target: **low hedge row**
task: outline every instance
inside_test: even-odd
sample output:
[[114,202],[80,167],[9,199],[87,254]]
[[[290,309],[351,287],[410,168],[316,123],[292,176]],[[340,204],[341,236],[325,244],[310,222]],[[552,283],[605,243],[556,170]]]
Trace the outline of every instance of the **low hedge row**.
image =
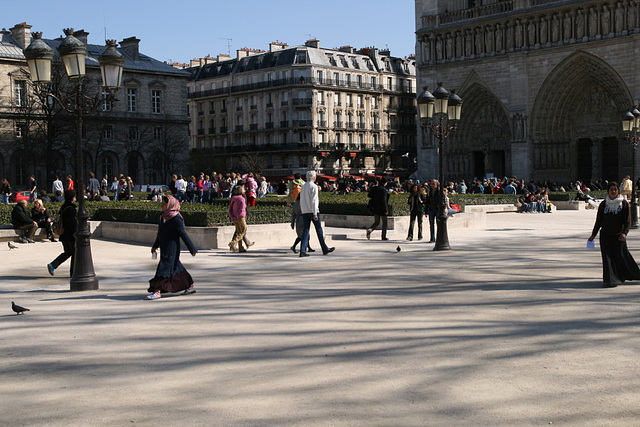
[[[96,220],[147,223],[157,223],[161,208],[160,202],[134,200],[125,202],[85,202],[89,219]],[[187,226],[218,226],[231,224],[227,212],[229,199],[220,199],[211,204],[182,204],[181,212]],[[343,195],[320,193],[320,211],[325,214],[354,215],[371,215],[367,208],[368,198],[366,193],[354,193]],[[287,199],[283,197],[268,197],[259,199],[256,207],[250,207],[247,222],[251,224],[274,223],[285,223],[290,221],[291,209],[287,205]],[[450,202],[460,204],[462,211],[466,205],[501,204],[514,204],[520,195],[489,194],[455,194],[450,196]],[[408,194],[391,194],[390,199],[390,215],[399,216],[409,215]],[[11,224],[11,212],[13,205],[0,205],[0,224]],[[549,197],[553,201],[576,200],[576,192],[564,192],[560,193],[550,193]],[[62,203],[50,202],[45,204],[51,213],[56,215]],[[587,193],[596,198],[604,198],[606,194],[605,190]]]

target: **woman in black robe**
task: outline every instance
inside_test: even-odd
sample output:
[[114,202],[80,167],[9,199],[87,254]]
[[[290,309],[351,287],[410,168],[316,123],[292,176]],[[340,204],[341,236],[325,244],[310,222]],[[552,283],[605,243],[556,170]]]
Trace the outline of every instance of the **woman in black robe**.
[[604,287],[615,287],[627,280],[640,280],[640,269],[627,248],[626,237],[630,228],[630,208],[629,204],[620,193],[619,185],[615,182],[610,182],[607,187],[608,195],[598,208],[596,221],[591,235],[588,240],[592,242],[600,230],[600,245],[603,267],[603,277]]
[[161,293],[173,293],[180,292],[184,295],[195,293],[192,277],[183,266],[180,261],[180,238],[186,244],[192,256],[197,255],[197,249],[187,234],[184,225],[184,221],[179,212],[180,204],[177,199],[172,196],[163,196],[162,201],[162,215],[159,225],[157,237],[151,249],[152,254],[156,253],[157,249],[160,248],[160,257],[155,276],[150,281],[147,299],[153,300],[161,297]]

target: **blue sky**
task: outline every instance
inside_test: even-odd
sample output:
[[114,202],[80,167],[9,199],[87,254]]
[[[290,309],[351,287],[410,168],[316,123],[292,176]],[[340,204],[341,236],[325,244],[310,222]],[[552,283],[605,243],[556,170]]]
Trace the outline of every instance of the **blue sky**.
[[228,52],[230,42],[231,52],[235,56],[235,50],[244,47],[266,50],[271,41],[285,42],[291,46],[303,44],[309,38],[319,38],[321,47],[331,48],[348,45],[358,48],[370,46],[390,49],[393,56],[403,57],[414,53],[415,38],[414,0],[323,0],[319,1],[291,0],[194,0],[190,1],[146,0],[75,1],[63,0],[30,0],[17,7],[4,7],[2,27],[9,28],[24,21],[33,26],[31,31],[42,31],[44,38],[55,38],[63,34],[62,28],[83,29],[89,33],[89,43],[102,45],[106,36],[117,41],[133,36],[141,39],[140,48],[141,52],[163,61],[187,62],[192,58]]

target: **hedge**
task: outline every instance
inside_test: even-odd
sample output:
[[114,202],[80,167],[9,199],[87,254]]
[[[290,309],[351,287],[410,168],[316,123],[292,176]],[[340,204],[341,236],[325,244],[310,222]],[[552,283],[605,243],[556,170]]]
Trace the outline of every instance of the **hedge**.
[[[161,207],[161,202],[140,201],[141,196],[132,201],[86,202],[87,212],[91,220],[97,220],[144,223],[158,223]],[[232,225],[227,214],[229,199],[219,199],[208,205],[182,203],[181,212],[187,226],[211,226]],[[352,193],[344,195],[339,195],[323,192],[319,194],[320,202],[320,212],[327,214],[354,215],[371,215],[367,208],[368,198],[366,193]],[[275,223],[286,223],[290,221],[291,208],[287,206],[287,197],[267,197],[258,199],[255,207],[248,207],[247,223],[252,224]],[[455,194],[450,196],[450,202],[460,204],[462,211],[466,205],[503,204],[513,204],[520,195],[489,194]],[[399,216],[409,215],[408,193],[390,194],[390,215]],[[11,212],[13,205],[0,204],[0,225],[11,225]],[[555,192],[548,195],[551,201],[576,200],[576,192]],[[57,213],[62,203],[58,202],[50,202],[45,204],[53,215]],[[606,197],[606,191],[594,191],[587,193],[598,200]],[[142,196],[147,193],[136,193]]]

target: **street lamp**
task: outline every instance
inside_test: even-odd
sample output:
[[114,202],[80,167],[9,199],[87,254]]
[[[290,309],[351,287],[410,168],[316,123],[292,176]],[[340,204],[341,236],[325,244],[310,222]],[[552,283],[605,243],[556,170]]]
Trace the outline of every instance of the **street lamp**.
[[638,143],[640,140],[640,111],[634,106],[622,116],[622,123],[623,131],[628,142],[632,148],[632,156],[631,201],[630,205],[631,209],[631,228],[636,229],[640,227],[638,219],[638,207],[635,181],[636,179],[636,150]]
[[[23,51],[30,70],[32,82],[49,96],[57,100],[62,108],[75,116],[76,133],[77,199],[79,204],[77,216],[78,224],[75,235],[76,241],[74,270],[70,282],[71,291],[97,290],[100,286],[94,271],[90,243],[90,232],[88,222],[88,216],[85,205],[84,158],[82,137],[83,115],[95,112],[101,103],[95,101],[92,106],[87,102],[84,93],[83,82],[86,72],[86,45],[73,35],[73,29],[63,29],[66,37],[58,47],[58,52],[64,64],[68,78],[75,82],[75,103],[65,102],[63,94],[50,93],[48,86],[51,81],[51,66],[54,51],[41,39],[42,33],[34,32],[34,41]],[[112,40],[107,40],[107,48],[99,58],[104,87],[109,98],[120,87],[125,59],[116,49],[116,43]]]
[[[438,155],[439,159],[439,178],[440,184],[438,213],[436,217],[437,229],[436,242],[433,250],[450,250],[447,227],[448,212],[444,194],[444,156],[443,145],[444,141],[451,133],[455,132],[461,115],[462,99],[452,90],[450,94],[442,85],[442,83],[438,83],[438,88],[432,94],[428,91],[426,85],[417,100],[422,127],[424,132],[428,129],[439,141]],[[437,124],[430,123],[435,115],[437,119]]]

